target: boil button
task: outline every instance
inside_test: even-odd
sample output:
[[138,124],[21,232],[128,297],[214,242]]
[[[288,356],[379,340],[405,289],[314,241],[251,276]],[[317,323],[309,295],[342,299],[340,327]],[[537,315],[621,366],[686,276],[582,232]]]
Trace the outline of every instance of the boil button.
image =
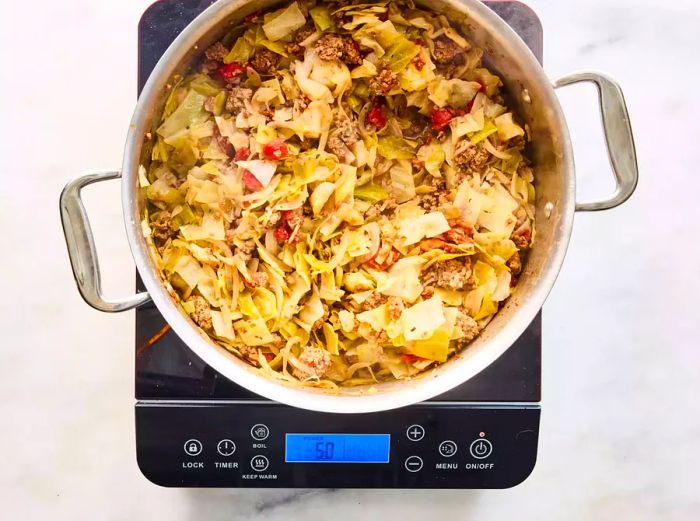
[[490,441],[484,438],[478,438],[472,442],[469,449],[472,456],[477,459],[484,459],[491,455],[493,449],[492,445]]

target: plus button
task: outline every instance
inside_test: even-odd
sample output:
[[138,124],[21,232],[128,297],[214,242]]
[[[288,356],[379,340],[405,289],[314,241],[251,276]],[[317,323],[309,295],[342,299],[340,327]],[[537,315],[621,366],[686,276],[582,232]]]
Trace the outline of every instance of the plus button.
[[409,441],[418,441],[422,440],[425,434],[424,428],[419,425],[416,424],[409,426],[406,432],[406,435]]

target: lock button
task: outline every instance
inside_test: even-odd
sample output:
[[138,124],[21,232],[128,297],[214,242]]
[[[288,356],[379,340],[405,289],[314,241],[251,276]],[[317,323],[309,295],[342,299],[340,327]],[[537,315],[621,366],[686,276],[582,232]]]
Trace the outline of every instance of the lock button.
[[195,456],[199,455],[202,451],[202,444],[199,440],[195,439],[190,439],[185,442],[184,446],[184,450],[187,455],[191,456]]

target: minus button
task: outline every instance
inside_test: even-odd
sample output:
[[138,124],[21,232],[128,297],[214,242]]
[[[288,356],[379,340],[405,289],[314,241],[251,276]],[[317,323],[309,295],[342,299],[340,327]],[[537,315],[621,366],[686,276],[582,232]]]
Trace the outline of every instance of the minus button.
[[410,472],[417,472],[421,470],[423,466],[423,460],[419,457],[414,455],[408,457],[405,462],[405,468]]

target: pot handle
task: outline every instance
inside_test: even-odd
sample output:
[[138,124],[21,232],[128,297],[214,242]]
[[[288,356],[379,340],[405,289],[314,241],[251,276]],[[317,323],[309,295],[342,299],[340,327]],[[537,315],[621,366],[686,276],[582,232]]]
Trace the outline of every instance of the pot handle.
[[90,184],[103,181],[121,178],[121,172],[108,172],[91,174],[79,178],[67,184],[60,195],[60,207],[61,219],[69,256],[75,280],[82,298],[92,307],[102,312],[119,312],[129,310],[141,305],[150,300],[148,293],[144,292],[111,301],[103,297],[101,289],[101,278],[94,240],[87,214],[80,195],[83,188]]
[[613,79],[602,73],[590,71],[580,71],[557,79],[554,83],[555,88],[583,82],[591,82],[595,84],[598,90],[601,116],[608,154],[612,170],[616,180],[616,190],[608,199],[576,203],[576,211],[594,211],[610,209],[620,205],[626,201],[636,189],[638,178],[638,170],[635,146],[628,112],[623,93],[620,87]]

